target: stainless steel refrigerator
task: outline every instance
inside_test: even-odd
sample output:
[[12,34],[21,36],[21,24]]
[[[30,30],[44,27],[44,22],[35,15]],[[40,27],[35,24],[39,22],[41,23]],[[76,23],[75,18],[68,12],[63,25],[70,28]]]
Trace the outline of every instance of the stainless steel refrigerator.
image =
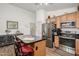
[[56,30],[55,24],[49,23],[45,23],[43,24],[42,25],[42,36],[45,40],[46,38],[46,46],[50,48],[53,48],[54,36],[55,28]]

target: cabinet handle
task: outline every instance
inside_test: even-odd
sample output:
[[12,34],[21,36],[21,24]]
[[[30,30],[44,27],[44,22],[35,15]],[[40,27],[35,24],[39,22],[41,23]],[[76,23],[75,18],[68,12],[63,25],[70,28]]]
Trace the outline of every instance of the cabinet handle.
[[36,50],[38,50],[38,47],[36,45]]

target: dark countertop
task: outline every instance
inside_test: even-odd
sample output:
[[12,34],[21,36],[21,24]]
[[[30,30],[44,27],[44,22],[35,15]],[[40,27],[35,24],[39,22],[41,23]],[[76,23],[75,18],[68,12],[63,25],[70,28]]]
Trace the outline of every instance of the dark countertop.
[[0,48],[1,47],[12,45],[16,43],[14,42],[10,43],[6,43],[0,44]]
[[76,34],[76,39],[79,39],[79,34]]
[[15,43],[15,39],[14,35],[0,35],[0,47],[8,46],[11,45]]

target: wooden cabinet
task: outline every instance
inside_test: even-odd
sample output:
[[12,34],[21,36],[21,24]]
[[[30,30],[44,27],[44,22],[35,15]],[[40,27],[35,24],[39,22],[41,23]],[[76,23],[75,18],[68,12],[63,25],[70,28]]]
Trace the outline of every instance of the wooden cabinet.
[[60,24],[61,18],[59,15],[56,19],[56,27],[59,28],[60,28]]
[[79,12],[72,12],[74,13],[69,13],[59,16],[56,17],[56,20],[57,28],[60,28],[61,24],[60,26],[61,22],[62,22],[66,20],[74,20],[76,23],[76,28],[79,28]]
[[77,54],[79,57],[79,39],[76,39],[76,50],[75,48],[76,52],[76,56]]
[[35,42],[34,45],[34,56],[45,56],[46,54],[46,40],[41,40],[43,41]]
[[72,13],[67,14],[67,20],[76,20],[76,12]]
[[65,14],[61,16],[61,22],[65,21],[66,19],[67,21],[67,14]]
[[59,37],[57,36],[55,36],[54,45],[57,49],[59,46]]
[[77,13],[75,12],[71,13],[68,13],[61,16],[61,21],[68,20],[75,20],[76,22],[76,19]]
[[79,12],[75,13],[77,14],[76,17],[76,28],[79,28]]
[[9,46],[0,47],[0,56],[15,56],[16,55],[15,52],[14,45],[7,45]]

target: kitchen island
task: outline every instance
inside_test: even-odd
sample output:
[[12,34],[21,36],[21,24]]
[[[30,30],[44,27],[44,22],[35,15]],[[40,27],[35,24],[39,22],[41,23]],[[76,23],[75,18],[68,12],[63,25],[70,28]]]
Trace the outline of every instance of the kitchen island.
[[35,38],[34,40],[25,40],[27,39],[24,40],[20,38],[22,41],[23,42],[32,46],[33,47],[33,51],[35,51],[31,54],[34,56],[45,56],[46,54],[46,40],[44,39]]

